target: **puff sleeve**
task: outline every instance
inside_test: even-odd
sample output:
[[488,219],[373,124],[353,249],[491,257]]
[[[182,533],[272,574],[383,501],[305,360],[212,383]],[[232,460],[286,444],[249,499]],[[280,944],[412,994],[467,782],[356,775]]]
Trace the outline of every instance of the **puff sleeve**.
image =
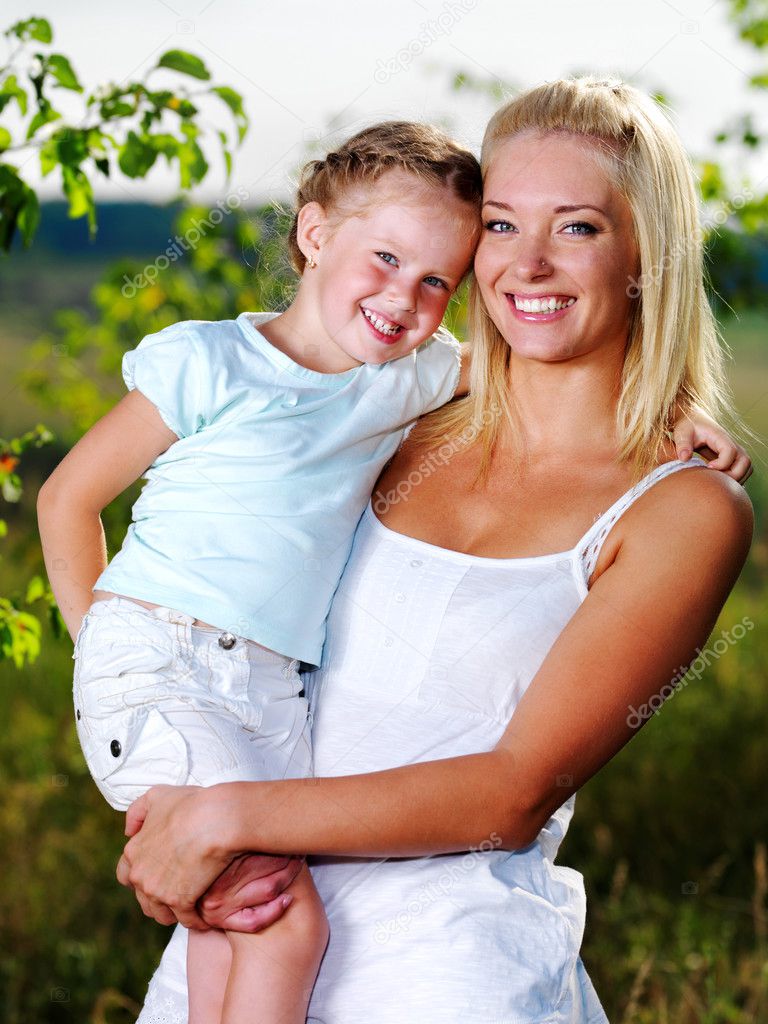
[[136,348],[126,353],[122,362],[123,378],[129,390],[137,389],[156,406],[164,422],[180,438],[193,434],[210,421],[212,412],[206,383],[210,378],[210,368],[206,364],[210,358],[211,346],[203,345],[198,335],[197,322],[186,320],[144,338]]

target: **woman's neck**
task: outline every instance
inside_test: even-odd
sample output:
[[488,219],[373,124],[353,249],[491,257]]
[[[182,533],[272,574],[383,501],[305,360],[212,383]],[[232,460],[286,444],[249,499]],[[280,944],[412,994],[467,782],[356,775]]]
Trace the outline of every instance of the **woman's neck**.
[[619,395],[623,354],[601,350],[580,359],[550,363],[519,358],[512,354],[509,370],[510,394],[519,419],[525,451],[533,459],[554,451],[577,453],[586,449],[614,448],[616,441],[616,405]]

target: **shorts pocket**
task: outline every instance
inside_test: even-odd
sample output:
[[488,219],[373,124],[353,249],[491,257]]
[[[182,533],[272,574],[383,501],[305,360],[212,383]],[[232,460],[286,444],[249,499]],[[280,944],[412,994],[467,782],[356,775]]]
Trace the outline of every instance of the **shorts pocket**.
[[124,810],[150,787],[157,784],[183,785],[189,777],[189,754],[186,742],[181,734],[157,708],[142,708],[101,722],[86,735],[78,727],[85,756],[90,772],[107,801],[116,809]]
[[[127,642],[123,639],[106,637],[97,630],[89,630],[77,653],[74,678],[74,692],[76,705],[88,719],[99,719],[129,708],[139,707],[163,695],[174,660],[173,650],[168,647]],[[184,671],[178,671],[175,674],[178,683]]]

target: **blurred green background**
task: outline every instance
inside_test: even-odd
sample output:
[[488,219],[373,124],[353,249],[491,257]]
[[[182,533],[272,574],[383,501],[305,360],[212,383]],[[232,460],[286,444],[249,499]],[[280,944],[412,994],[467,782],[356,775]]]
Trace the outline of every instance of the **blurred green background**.
[[[758,532],[748,565],[709,643],[744,620],[755,624],[693,681],[579,794],[575,819],[559,859],[584,873],[591,902],[583,955],[612,1021],[751,1022],[764,1019],[768,977],[765,838],[768,833],[765,740],[768,730],[765,566],[768,556],[764,523],[768,485],[763,449],[752,446],[757,470],[748,487],[758,514]],[[0,769],[4,782],[0,808],[0,944],[0,1018],[4,1023],[130,1021],[167,932],[142,917],[131,895],[114,882],[114,869],[121,846],[121,818],[107,807],[88,776],[74,734],[71,706],[71,643],[55,639],[45,625],[41,656],[22,672],[0,660]],[[191,315],[217,319],[240,309],[272,308],[289,286],[279,236],[280,222],[270,210],[239,216],[201,242],[186,264],[129,300],[120,295],[125,273],[132,277],[167,242],[173,210],[124,206],[103,210],[104,234],[120,240],[142,223],[141,238],[154,240],[154,249],[104,272],[105,259],[87,245],[61,208],[46,210],[42,235],[32,252],[15,254],[4,266],[0,294],[4,314],[0,330],[4,370],[0,436],[44,421],[55,432],[56,442],[24,456],[24,491],[20,503],[6,506],[8,532],[0,565],[0,593],[21,596],[30,576],[41,569],[33,506],[38,486],[79,433],[122,392],[118,355],[149,329]],[[731,373],[739,410],[755,432],[768,433],[768,317],[747,314],[723,322],[734,356]],[[111,505],[105,516],[113,547],[122,537],[133,493]],[[205,210],[181,211],[181,234]],[[452,321],[461,330],[461,308],[453,308]]]
[[[52,442],[17,453],[0,442],[0,469],[9,485],[0,511],[8,532],[0,541],[0,589],[13,613],[35,615],[42,621],[41,652],[33,663],[15,667],[9,645],[0,660],[0,777],[4,782],[0,802],[0,1018],[1,1024],[124,1024],[136,1018],[146,983],[169,933],[142,916],[131,894],[116,884],[113,871],[122,845],[121,818],[106,805],[87,774],[75,737],[71,704],[71,642],[57,637],[42,585],[28,583],[42,572],[33,505],[39,485],[78,436],[122,394],[120,359],[143,335],[183,318],[228,318],[240,311],[278,308],[289,300],[292,285],[283,244],[285,216],[271,207],[231,211],[215,225],[205,208],[130,204],[99,206],[99,234],[90,242],[83,220],[69,220],[65,204],[48,204],[32,249],[15,248],[0,262],[0,438],[13,439],[43,422],[54,434]],[[736,208],[730,200],[736,191],[713,157],[699,164],[703,198],[712,214],[708,244],[712,297],[733,355],[729,372],[739,412],[758,438],[748,442],[756,469],[748,488],[757,512],[753,552],[710,640],[711,664],[700,679],[691,681],[578,796],[575,818],[558,860],[584,873],[590,902],[583,957],[613,1024],[752,1024],[768,1020],[768,801],[765,797],[768,657],[766,595],[768,472],[762,439],[768,432],[768,202],[762,193]],[[112,551],[120,543],[137,486],[107,509],[104,518]],[[754,148],[763,142],[746,119],[731,136],[714,141]],[[176,237],[195,241],[181,259],[157,261]],[[448,325],[464,334],[463,304],[451,306]],[[748,4],[739,0],[731,5],[743,23]],[[767,19],[756,43],[759,50],[768,42]]]

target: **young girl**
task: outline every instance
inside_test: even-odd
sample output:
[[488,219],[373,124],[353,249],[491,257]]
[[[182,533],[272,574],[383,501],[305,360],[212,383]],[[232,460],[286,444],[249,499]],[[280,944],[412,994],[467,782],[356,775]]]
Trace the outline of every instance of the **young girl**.
[[[349,552],[354,530],[379,473],[414,420],[463,392],[458,344],[440,325],[448,300],[468,270],[479,232],[480,173],[476,160],[433,127],[390,122],[360,133],[326,159],[310,163],[303,174],[290,244],[300,283],[295,300],[284,313],[242,313],[235,321],[181,323],[146,338],[123,362],[129,394],[76,445],[42,489],[38,507],[46,563],[57,600],[76,645],[74,695],[77,730],[90,771],[111,806],[123,810],[151,785],[271,779],[311,774],[310,724],[297,670],[299,662],[319,664],[327,611]],[[191,1024],[304,1021],[308,999],[328,937],[324,913],[305,866],[291,887],[292,911],[258,934],[191,932],[187,964]],[[147,479],[122,548],[107,568],[100,511],[140,475]],[[707,422],[685,442],[729,447]]]

